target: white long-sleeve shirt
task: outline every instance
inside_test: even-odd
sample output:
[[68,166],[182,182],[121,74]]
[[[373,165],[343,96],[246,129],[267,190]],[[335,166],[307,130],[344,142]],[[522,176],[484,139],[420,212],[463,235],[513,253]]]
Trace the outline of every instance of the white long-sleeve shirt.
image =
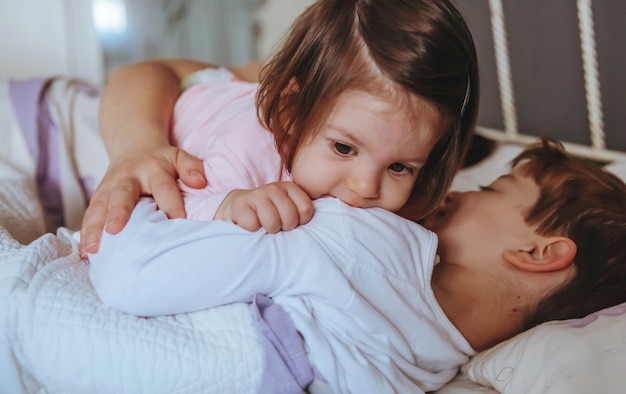
[[269,235],[263,231],[249,232],[231,223],[222,221],[204,222],[180,219],[168,220],[148,198],[140,201],[123,231],[117,235],[104,234],[99,253],[90,256],[92,284],[105,304],[132,314],[147,316],[182,313],[244,300],[249,294],[260,293],[270,297],[287,311],[304,340],[311,362],[336,392],[375,393],[432,391],[453,378],[459,365],[475,352],[449,320],[436,301],[430,283],[437,243],[435,234],[414,223],[381,209],[354,209],[336,199],[327,198],[315,202],[316,213],[310,222],[293,230]]

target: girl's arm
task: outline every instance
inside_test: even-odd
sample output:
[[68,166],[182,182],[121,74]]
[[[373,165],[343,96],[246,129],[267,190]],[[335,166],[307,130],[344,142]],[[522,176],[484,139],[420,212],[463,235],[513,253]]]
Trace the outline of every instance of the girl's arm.
[[[152,195],[162,210],[171,218],[185,217],[182,199],[176,181],[177,176],[190,187],[201,188],[206,184],[201,161],[181,150],[170,145],[168,135],[173,106],[180,93],[180,81],[191,73],[212,66],[198,61],[172,59],[168,60],[152,60],[123,67],[112,74],[102,96],[99,116],[101,133],[106,146],[110,161],[107,172],[93,195],[83,220],[80,247],[81,255],[97,252],[103,229],[112,234],[119,232],[125,225],[136,202],[141,195]],[[258,76],[258,64],[252,63],[246,66],[231,69],[240,79],[253,80]]]

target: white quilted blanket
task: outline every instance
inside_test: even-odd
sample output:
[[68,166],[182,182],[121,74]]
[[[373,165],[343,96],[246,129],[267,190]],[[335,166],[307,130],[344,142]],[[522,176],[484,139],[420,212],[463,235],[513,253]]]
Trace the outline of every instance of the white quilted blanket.
[[[254,392],[261,375],[261,354],[247,305],[238,304],[190,314],[147,319],[127,315],[107,308],[100,303],[91,287],[88,277],[88,264],[80,261],[69,231],[62,228],[57,235],[45,234],[25,246],[16,241],[5,227],[0,227],[0,378],[0,393],[239,393]],[[18,184],[1,183],[0,196],[12,195],[10,200],[0,198],[0,216],[4,218],[18,214],[28,219],[28,212],[37,212],[37,206],[23,202],[36,200],[26,198],[29,193]],[[32,225],[36,218],[20,222],[22,227]],[[14,198],[22,202],[17,206],[6,203]]]

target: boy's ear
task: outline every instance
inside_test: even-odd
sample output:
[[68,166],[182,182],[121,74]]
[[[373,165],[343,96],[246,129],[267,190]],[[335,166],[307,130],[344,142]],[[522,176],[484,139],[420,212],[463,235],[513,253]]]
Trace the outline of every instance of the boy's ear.
[[566,237],[543,237],[534,244],[528,247],[515,250],[508,250],[504,252],[503,256],[506,261],[520,269],[531,272],[546,272],[557,271],[565,268],[572,264],[577,250],[576,244],[570,239]]

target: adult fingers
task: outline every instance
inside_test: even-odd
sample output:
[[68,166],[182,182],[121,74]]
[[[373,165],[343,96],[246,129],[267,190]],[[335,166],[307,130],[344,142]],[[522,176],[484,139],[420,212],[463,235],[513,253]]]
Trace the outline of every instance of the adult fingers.
[[139,182],[128,179],[116,185],[110,193],[108,203],[104,230],[108,233],[115,234],[119,233],[127,223],[130,217],[132,211],[141,194],[141,188]]
[[186,218],[182,195],[175,179],[170,176],[163,175],[151,185],[152,195],[159,209],[165,212],[168,218]]
[[139,186],[136,182],[128,181],[116,183],[114,187],[108,187],[105,182],[95,191],[85,212],[81,227],[81,237],[79,247],[79,251],[81,256],[85,257],[87,253],[96,253],[99,248],[100,240],[103,230],[113,234],[119,232],[127,222],[135,202],[138,198],[140,191]]
[[204,168],[202,160],[189,154],[183,150],[179,150],[177,154],[176,163],[176,171],[180,179],[188,186],[194,188],[202,188],[206,186],[206,178],[204,172]]
[[81,227],[79,249],[81,257],[86,257],[87,253],[96,253],[99,247],[100,239],[106,220],[108,201],[108,196],[102,196],[98,198],[94,195],[87,208],[84,215]]

